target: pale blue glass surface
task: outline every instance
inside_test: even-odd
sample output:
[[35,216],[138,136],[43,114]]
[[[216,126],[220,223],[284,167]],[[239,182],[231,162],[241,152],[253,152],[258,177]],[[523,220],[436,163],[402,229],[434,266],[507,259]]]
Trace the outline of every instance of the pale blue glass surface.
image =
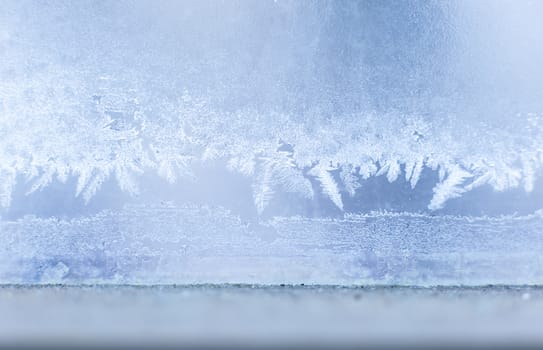
[[2,1],[0,17],[0,283],[258,283],[395,284],[422,285],[537,284],[543,282],[543,182],[543,43],[542,2],[533,1],[225,1]]

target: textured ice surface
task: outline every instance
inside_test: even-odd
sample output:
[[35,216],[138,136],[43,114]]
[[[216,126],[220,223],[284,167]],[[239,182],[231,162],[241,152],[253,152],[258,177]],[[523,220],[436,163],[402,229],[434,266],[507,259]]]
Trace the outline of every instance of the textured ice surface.
[[533,1],[269,1],[28,1],[2,0],[0,18],[0,282],[49,283],[259,282],[455,284],[502,283],[541,283],[541,210],[543,206],[543,59],[541,3]]
[[151,181],[143,175],[155,174],[171,183],[194,177],[194,167],[220,161],[224,168],[246,177],[251,184],[255,208],[261,214],[278,194],[295,193],[298,199],[312,199],[317,192],[342,211],[346,197],[355,195],[365,179],[383,177],[389,182],[406,181],[415,193],[424,169],[432,172],[430,197],[419,200],[430,210],[442,209],[447,201],[484,186],[499,192],[517,188],[532,193],[543,161],[542,68],[543,50],[539,40],[543,27],[534,16],[542,8],[538,2],[468,1],[449,3],[420,1],[358,2],[233,1],[228,3],[159,1],[73,2],[3,1],[0,22],[0,180],[0,205],[8,211],[18,186],[22,187],[15,200],[55,184],[88,203],[109,179],[115,179],[117,189],[134,196]]
[[119,283],[143,284],[166,283],[247,283],[404,284],[416,285],[457,284],[543,284],[543,264],[541,253],[543,246],[543,218],[541,213],[523,217],[479,218],[377,213],[365,215],[352,215],[337,219],[277,218],[263,222],[245,222],[221,208],[199,207],[128,207],[119,212],[105,212],[79,219],[65,220],[29,217],[13,222],[0,224],[3,245],[0,251],[0,282],[7,283]]

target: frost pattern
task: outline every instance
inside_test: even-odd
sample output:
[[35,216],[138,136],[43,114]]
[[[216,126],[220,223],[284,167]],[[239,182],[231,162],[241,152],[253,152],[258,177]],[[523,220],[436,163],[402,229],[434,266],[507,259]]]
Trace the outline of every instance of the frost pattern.
[[[334,6],[309,8],[295,3],[270,5],[289,20],[297,35],[288,50],[281,51],[280,40],[263,47],[261,59],[247,58],[236,44],[237,36],[220,37],[227,43],[211,40],[212,27],[203,43],[190,42],[180,30],[169,33],[160,28],[137,32],[135,39],[119,32],[141,29],[141,24],[130,16],[134,13],[146,18],[136,5],[124,2],[103,4],[104,8],[60,2],[39,7],[32,2],[7,2],[0,23],[0,207],[9,208],[16,185],[24,183],[28,194],[41,190],[55,181],[62,183],[75,178],[74,194],[88,203],[108,179],[115,179],[120,189],[132,195],[139,194],[139,181],[144,174],[153,173],[173,184],[181,178],[194,178],[194,166],[220,160],[226,163],[227,168],[249,178],[252,183],[254,203],[260,214],[279,191],[292,192],[311,199],[318,190],[339,208],[343,208],[345,195],[355,196],[364,180],[382,175],[390,182],[406,180],[415,189],[424,170],[431,169],[440,175],[428,208],[434,210],[444,207],[449,200],[481,186],[491,186],[496,192],[521,187],[527,192],[533,191],[543,165],[543,115],[539,112],[514,114],[473,120],[448,111],[449,102],[432,97],[442,107],[433,114],[418,113],[416,109],[375,111],[363,105],[356,111],[319,112],[335,101],[324,92],[315,94],[306,106],[303,97],[289,93],[300,73],[311,82],[318,74],[304,58],[318,59],[320,39],[327,26],[335,27],[339,23],[328,23]],[[289,91],[263,106],[245,103],[252,98],[267,102],[265,88],[272,81],[278,81],[277,91]],[[303,112],[271,107],[280,99],[294,98],[303,108]],[[255,69],[252,85],[243,90],[245,81],[233,79],[248,75],[247,65]],[[370,71],[381,74],[377,66],[354,67],[360,79]],[[289,64],[299,53],[303,63],[290,69]],[[295,50],[299,43],[311,43],[302,54]],[[307,13],[306,22],[297,22],[299,13]],[[292,34],[286,30],[275,34],[280,39]],[[318,80],[315,92],[326,87]],[[253,36],[250,43],[261,42],[260,36]],[[233,90],[233,104],[225,103]],[[82,26],[73,26],[71,21],[80,20]],[[350,23],[360,23],[359,18],[349,18]],[[345,69],[342,79],[353,72]],[[171,34],[157,43],[162,34]],[[37,23],[30,26],[28,17]],[[388,68],[397,68],[387,61]],[[356,50],[351,54],[364,56]],[[386,45],[382,52],[390,53]],[[192,89],[185,82],[193,82]]]
[[107,211],[81,218],[65,220],[54,218],[25,217],[13,222],[0,221],[3,243],[0,247],[0,283],[127,283],[132,284],[236,283],[240,282],[265,284],[300,283],[361,285],[374,284],[442,285],[537,284],[543,281],[541,261],[543,222],[542,211],[527,216],[475,217],[379,212],[358,215],[352,214],[339,218],[274,217],[270,220],[248,223],[221,207],[195,206],[128,206],[118,211]]
[[472,177],[471,173],[464,170],[457,166],[454,170],[448,172],[447,177],[434,188],[434,195],[429,206],[429,209],[437,209],[442,208],[445,202],[449,199],[458,197],[462,195],[462,193],[466,192],[466,188],[461,186],[468,178]]
[[313,190],[311,184],[308,179],[304,177],[300,169],[297,168],[292,156],[289,152],[282,151],[278,151],[269,156],[259,157],[259,169],[253,185],[254,197],[255,204],[259,213],[261,214],[273,196],[275,189],[278,188],[286,192],[291,192],[298,193],[307,198],[313,198]]
[[[224,115],[204,105],[182,106],[159,120],[146,114],[135,106],[113,117],[105,112],[92,113],[96,106],[79,112],[67,120],[64,116],[66,105],[76,104],[68,99],[55,106],[50,100],[38,108],[30,108],[22,102],[4,108],[0,121],[3,136],[0,142],[1,205],[8,208],[16,181],[23,179],[29,184],[27,193],[39,191],[55,180],[65,182],[70,177],[78,178],[74,193],[88,202],[106,180],[113,177],[122,190],[130,194],[138,194],[138,177],[150,170],[174,184],[179,177],[193,178],[193,163],[203,164],[214,159],[225,159],[229,169],[252,179],[255,205],[261,214],[277,191],[298,193],[301,197],[312,198],[314,194],[310,179],[316,179],[323,193],[339,208],[343,208],[342,193],[353,196],[364,180],[376,176],[385,176],[389,182],[397,181],[402,176],[414,189],[425,167],[439,172],[439,180],[434,189],[434,196],[427,207],[432,210],[442,208],[448,200],[483,185],[489,185],[498,192],[521,186],[528,192],[532,191],[543,162],[543,130],[540,115],[536,123],[528,124],[530,138],[517,135],[514,130],[481,129],[468,131],[459,127],[451,128],[444,121],[440,126],[412,116],[404,117],[393,115],[365,115],[338,117],[344,122],[339,126],[324,122],[317,128],[311,128],[284,114],[272,115],[276,121],[263,128],[259,116],[251,111],[238,111],[235,116]],[[25,93],[12,86],[9,90],[4,84],[0,89],[5,96],[8,92],[14,101]],[[485,133],[484,146],[469,134]],[[427,130],[423,137],[412,137],[422,129]],[[223,123],[230,118],[244,123]],[[280,145],[290,145],[291,151],[282,150]],[[517,123],[527,123],[519,117]]]
[[340,192],[337,184],[331,172],[335,170],[335,168],[320,163],[310,170],[309,174],[314,176],[317,178],[321,185],[323,193],[329,197],[330,199],[338,208],[343,210],[343,204]]

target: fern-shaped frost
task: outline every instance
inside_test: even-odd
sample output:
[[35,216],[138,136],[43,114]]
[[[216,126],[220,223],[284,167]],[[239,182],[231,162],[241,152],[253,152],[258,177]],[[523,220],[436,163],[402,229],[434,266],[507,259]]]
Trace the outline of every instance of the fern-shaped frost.
[[259,169],[253,183],[253,194],[255,205],[260,215],[274,195],[275,189],[279,189],[283,191],[297,193],[306,198],[313,198],[313,192],[310,181],[304,177],[302,171],[295,165],[291,152],[282,151],[278,151],[269,156],[262,156],[259,160]]
[[359,164],[359,174],[362,178],[363,179],[367,179],[375,175],[378,169],[377,166],[373,160],[369,159],[367,159]]
[[271,200],[273,198],[274,192],[271,181],[271,175],[270,170],[265,170],[266,173],[259,176],[254,182],[252,187],[253,191],[253,196],[256,209],[259,214],[262,214],[264,210]]
[[331,173],[331,172],[337,169],[329,165],[324,165],[321,163],[319,163],[309,171],[309,174],[317,178],[321,186],[323,192],[339,209],[343,210],[343,204],[340,192],[337,184]]
[[56,169],[53,167],[49,167],[35,180],[30,188],[27,192],[26,194],[28,195],[44,188],[50,184],[53,180],[56,173]]
[[352,166],[350,165],[345,165],[341,167],[340,176],[345,189],[350,196],[352,197],[356,194],[356,190],[360,187],[360,183],[356,174]]
[[387,159],[382,162],[382,163],[381,167],[377,173],[375,174],[378,176],[386,174],[387,179],[390,183],[394,182],[398,178],[401,173],[401,167],[398,161],[394,159]]
[[413,161],[407,161],[405,164],[405,179],[410,182],[410,185],[412,189],[414,189],[420,178],[420,176],[424,167],[424,159],[420,158]]
[[445,202],[450,199],[460,197],[464,192],[468,191],[461,185],[465,182],[465,180],[473,176],[472,174],[464,170],[459,165],[453,165],[451,168],[447,169],[448,173],[447,177],[433,188],[434,195],[428,207],[429,209],[434,210],[442,208]]
[[97,170],[87,184],[82,192],[82,197],[87,204],[93,196],[97,193],[99,189],[102,185],[110,176],[109,169],[104,170]]

